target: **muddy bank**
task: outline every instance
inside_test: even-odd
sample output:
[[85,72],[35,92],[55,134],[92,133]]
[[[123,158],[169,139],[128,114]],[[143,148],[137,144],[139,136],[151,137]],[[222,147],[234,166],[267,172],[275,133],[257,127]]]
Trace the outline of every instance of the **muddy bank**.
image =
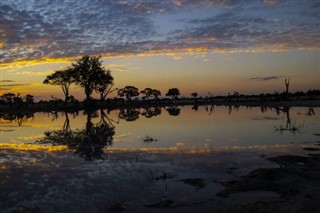
[[249,205],[241,205],[227,209],[222,210],[217,212],[284,212],[320,212],[320,154],[309,154],[309,157],[287,155],[269,158],[270,161],[279,164],[280,168],[257,169],[242,177],[237,181],[233,181],[221,182],[226,188],[221,192],[216,195],[226,197],[226,200],[231,195],[243,192],[266,191],[270,191],[278,193],[280,196],[271,201],[259,201]]

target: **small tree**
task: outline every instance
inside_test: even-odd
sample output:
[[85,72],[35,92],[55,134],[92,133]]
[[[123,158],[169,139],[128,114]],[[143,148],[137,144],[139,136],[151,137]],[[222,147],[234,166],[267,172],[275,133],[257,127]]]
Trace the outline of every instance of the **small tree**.
[[153,89],[149,88],[145,88],[145,89],[140,92],[140,93],[144,95],[143,99],[144,98],[146,98],[148,100],[151,98],[149,97],[154,97],[154,99],[158,99],[161,94],[160,90]]
[[73,81],[73,69],[71,68],[67,68],[67,69],[60,71],[60,70],[55,72],[52,74],[47,76],[45,80],[43,82],[44,84],[57,85],[61,86],[63,92],[65,96],[65,102],[67,102],[69,95],[69,88]]
[[143,98],[146,98],[148,101],[151,95],[152,97],[153,91],[151,88],[145,88],[145,89],[140,92],[140,93],[144,95]]
[[133,97],[139,96],[139,91],[136,87],[132,86],[127,86],[118,90],[118,96],[122,97],[126,97],[127,100],[131,100],[132,96]]
[[13,100],[15,96],[15,94],[13,93],[6,93],[2,95],[2,98],[5,100],[7,100],[5,101],[11,105],[13,104]]
[[161,91],[159,90],[153,89],[152,91],[152,95],[153,95],[155,99],[159,99],[159,96],[161,96]]
[[287,79],[285,79],[285,84],[286,88],[285,95],[285,100],[288,100],[289,98],[289,89],[290,81],[290,77]]
[[177,99],[180,94],[180,93],[179,89],[175,88],[171,88],[171,90],[170,88],[166,94],[166,96],[172,97],[172,99]]
[[26,97],[26,103],[29,104],[33,104],[34,102],[34,96],[29,94],[27,94]]
[[192,94],[191,92],[191,95],[195,100],[196,103],[198,94],[197,92],[193,92]]

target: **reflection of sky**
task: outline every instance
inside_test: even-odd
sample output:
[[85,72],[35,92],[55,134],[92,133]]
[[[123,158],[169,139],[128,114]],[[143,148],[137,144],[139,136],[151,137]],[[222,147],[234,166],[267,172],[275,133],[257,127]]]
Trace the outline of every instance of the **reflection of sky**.
[[[183,149],[199,148],[210,149],[221,149],[231,147],[269,146],[276,145],[287,145],[292,142],[299,143],[319,140],[314,134],[320,132],[318,125],[319,121],[319,108],[314,108],[315,116],[306,116],[307,108],[292,108],[290,111],[291,125],[300,128],[295,134],[285,131],[281,133],[275,131],[275,127],[286,126],[287,117],[283,113],[278,116],[275,111],[268,111],[262,114],[259,108],[247,109],[241,106],[238,111],[233,109],[232,113],[228,114],[228,107],[215,107],[211,115],[201,106],[198,111],[194,111],[189,107],[183,107],[179,116],[170,116],[166,110],[162,109],[161,115],[148,119],[140,115],[140,118],[132,122],[127,122],[121,119],[119,124],[114,123],[116,132],[112,148],[130,148],[134,149],[139,148],[170,148],[177,147]],[[14,123],[9,124],[1,119],[1,141],[4,143],[29,143],[42,137],[45,131],[62,129],[64,122],[64,114],[60,114],[56,120],[52,122],[52,115],[36,113],[33,120],[23,123],[21,127]],[[73,130],[85,128],[86,116],[80,112],[78,116],[74,118],[69,113],[70,126]],[[147,135],[159,140],[148,144],[144,144],[143,140]],[[117,111],[112,111],[108,116],[117,122]],[[100,118],[92,118],[93,123],[97,123]]]

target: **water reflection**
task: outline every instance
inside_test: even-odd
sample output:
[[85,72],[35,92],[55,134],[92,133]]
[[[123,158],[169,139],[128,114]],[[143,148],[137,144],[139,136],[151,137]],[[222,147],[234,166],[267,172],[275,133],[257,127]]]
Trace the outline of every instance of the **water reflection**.
[[84,115],[86,115],[86,123],[85,128],[78,130],[72,130],[70,127],[69,117],[67,112],[65,112],[65,121],[63,126],[61,130],[48,131],[44,132],[45,136],[43,139],[36,141],[43,144],[62,145],[66,145],[70,150],[74,150],[74,153],[78,155],[86,160],[105,159],[105,156],[103,150],[106,147],[112,145],[113,137],[115,133],[115,128],[112,124],[106,117],[107,117],[105,113],[100,113],[100,121],[97,123],[93,123],[92,119],[98,116],[97,111],[84,111]]
[[26,112],[28,113],[0,113],[0,122],[1,120],[6,121],[13,122],[18,124],[18,126],[22,126],[22,124],[28,122],[28,121],[32,121],[34,118],[34,114],[30,112]]
[[140,114],[139,110],[135,108],[126,108],[124,109],[120,109],[119,116],[119,118],[124,120],[127,121],[134,121],[138,119]]
[[277,115],[281,115],[279,114],[282,113],[286,116],[286,124],[283,126],[282,124],[278,126],[275,127],[275,130],[281,133],[284,133],[282,132],[286,131],[290,132],[294,134],[301,128],[301,126],[293,124],[292,125],[290,114],[290,107],[275,107],[275,108]]
[[[105,159],[105,148],[110,146],[114,149],[151,149],[168,150],[172,148],[187,149],[203,147],[207,150],[217,149],[221,147],[281,144],[285,141],[297,141],[305,140],[307,131],[313,134],[318,132],[313,123],[318,121],[315,114],[319,114],[319,109],[309,108],[272,107],[268,106],[255,107],[247,106],[226,106],[200,105],[179,107],[174,105],[165,107],[125,108],[109,111],[101,109],[97,111],[63,112],[36,113],[16,114],[0,114],[1,136],[1,141],[9,143],[31,143],[37,139],[37,144],[49,144],[55,146],[64,146],[86,160]],[[12,127],[18,127],[23,124],[24,128],[17,128],[13,133]],[[282,134],[280,138],[278,134],[269,134],[274,132]],[[24,122],[30,122],[29,126],[25,126]],[[162,114],[162,108],[168,112]],[[117,127],[117,136],[114,132]],[[213,114],[215,116],[207,116]]]
[[174,116],[179,116],[180,114],[181,109],[179,107],[175,106],[169,106],[171,107],[167,107],[166,109],[169,114],[169,115]]
[[149,107],[147,108],[143,108],[141,114],[143,116],[147,118],[153,118],[151,117],[157,116],[161,114],[161,108],[159,107]]

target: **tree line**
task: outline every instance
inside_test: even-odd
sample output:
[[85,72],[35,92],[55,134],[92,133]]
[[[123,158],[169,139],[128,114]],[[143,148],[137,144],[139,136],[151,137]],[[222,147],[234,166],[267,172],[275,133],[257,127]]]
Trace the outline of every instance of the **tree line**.
[[[91,56],[85,55],[73,63],[68,67],[64,69],[56,71],[46,77],[43,83],[60,87],[64,95],[64,103],[66,104],[71,102],[75,103],[79,102],[70,94],[70,89],[71,85],[76,85],[83,89],[85,97],[84,103],[89,105],[93,99],[91,96],[94,92],[100,95],[100,101],[104,102],[109,94],[117,90],[118,97],[123,98],[129,101],[138,97],[141,95],[141,100],[158,100],[161,95],[161,91],[153,88],[146,88],[140,91],[134,86],[126,86],[123,88],[114,88],[114,80],[110,70],[103,67],[102,65],[101,56]],[[245,95],[235,92],[231,95],[229,92],[228,96],[218,96],[214,97],[209,94],[204,100],[223,100],[228,102],[253,99],[257,101],[282,100],[289,100],[289,96],[298,98],[301,97],[306,96],[310,99],[320,96],[320,90],[310,90],[305,93],[301,91],[292,94],[288,91],[290,80],[290,78],[285,80],[286,91],[282,93],[276,92],[273,94]],[[19,94],[7,93],[0,96],[0,104],[8,104],[11,106],[17,106],[19,107],[25,105],[33,104],[34,100],[34,96],[29,94],[22,98]],[[180,95],[180,90],[177,88],[170,88],[165,95],[174,99],[178,99]],[[190,94],[196,103],[201,98],[196,91]],[[52,101],[56,103],[57,99]]]
[[[85,101],[90,102],[92,93],[95,92],[100,94],[100,100],[103,102],[109,94],[116,90],[117,90],[119,97],[124,97],[128,100],[133,100],[131,99],[138,96],[141,94],[143,95],[142,99],[150,100],[150,98],[157,99],[161,96],[160,90],[150,88],[146,88],[140,92],[135,86],[126,86],[123,88],[118,89],[118,88],[113,89],[114,83],[114,79],[111,74],[111,71],[104,68],[102,65],[101,57],[90,56],[86,55],[81,58],[74,63],[72,63],[71,67],[67,67],[66,69],[57,71],[52,74],[47,76],[43,83],[47,84],[60,86],[64,94],[65,98],[65,103],[73,99],[73,96],[70,96],[70,86],[73,84],[81,87],[84,91],[85,97]],[[177,98],[180,94],[179,88],[172,88],[168,90],[166,95],[173,98]]]

